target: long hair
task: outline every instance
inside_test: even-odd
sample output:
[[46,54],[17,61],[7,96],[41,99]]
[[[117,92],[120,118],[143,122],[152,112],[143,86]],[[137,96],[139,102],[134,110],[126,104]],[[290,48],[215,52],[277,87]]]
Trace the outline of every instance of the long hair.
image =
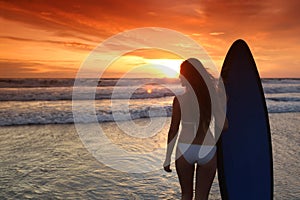
[[190,58],[190,59],[184,61],[181,65],[180,70],[180,74],[188,81],[194,92],[197,98],[198,105],[200,113],[200,118],[198,130],[202,128],[202,131],[206,132],[209,127],[210,122],[212,114],[212,102],[210,97],[210,93],[207,84],[214,84],[212,80],[212,76],[208,73],[200,61],[194,58]]

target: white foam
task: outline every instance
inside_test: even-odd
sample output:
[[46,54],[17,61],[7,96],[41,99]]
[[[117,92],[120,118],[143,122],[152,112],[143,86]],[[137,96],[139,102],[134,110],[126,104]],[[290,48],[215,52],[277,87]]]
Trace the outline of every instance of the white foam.
[[[49,80],[40,79],[52,87],[44,87],[8,88],[0,87],[0,125],[44,124],[50,124],[57,123],[62,124],[69,123],[73,123],[72,102],[72,87],[67,86],[63,87],[56,86],[71,84],[71,80],[67,79],[57,80],[53,83]],[[170,89],[176,92],[180,93],[184,90],[180,85],[171,83],[168,87],[164,87],[158,84],[145,85],[141,88],[137,88],[128,101],[128,88],[133,86],[124,86],[127,85],[135,85],[139,84],[144,80],[136,79],[131,80],[125,80],[114,93],[115,102],[114,107],[114,112],[118,112],[121,120],[125,120],[143,118],[148,118],[150,113],[151,117],[163,117],[171,115],[173,94]],[[269,113],[300,112],[300,79],[286,80],[268,79],[263,81],[263,84]],[[96,88],[95,100],[97,119],[100,122],[107,122],[114,121],[111,105],[111,95],[116,86],[110,86],[115,84],[117,80],[106,79],[101,82],[106,86]],[[93,113],[85,113],[85,107],[94,102],[88,101],[88,95],[94,88],[88,86],[84,86],[81,93],[76,101],[80,101],[82,116],[81,122],[86,123],[94,122],[95,118],[91,117]],[[16,85],[23,83],[29,85],[38,85],[36,80],[26,80],[26,82],[19,80],[12,83]],[[125,112],[123,105],[129,103],[129,113]],[[84,80],[86,85],[92,84],[94,80]],[[148,93],[149,86],[152,91]],[[53,84],[57,87],[52,88]]]

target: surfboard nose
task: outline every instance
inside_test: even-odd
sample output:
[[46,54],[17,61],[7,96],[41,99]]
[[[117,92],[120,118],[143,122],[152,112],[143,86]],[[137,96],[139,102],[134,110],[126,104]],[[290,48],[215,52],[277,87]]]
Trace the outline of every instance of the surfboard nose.
[[251,55],[252,58],[252,55],[250,49],[248,45],[244,40],[240,39],[239,39],[235,41],[230,48],[228,53],[227,56],[231,57],[231,55],[232,53],[232,56],[245,57]]
[[239,39],[235,41],[232,45],[233,46],[248,46],[246,42],[242,39]]
[[228,68],[236,68],[234,69],[240,72],[241,74],[245,72],[250,65],[248,65],[249,62],[254,64],[255,66],[255,62],[252,54],[248,45],[244,40],[240,39],[237,39],[231,46],[227,54],[223,64],[221,75],[225,82],[228,77]]

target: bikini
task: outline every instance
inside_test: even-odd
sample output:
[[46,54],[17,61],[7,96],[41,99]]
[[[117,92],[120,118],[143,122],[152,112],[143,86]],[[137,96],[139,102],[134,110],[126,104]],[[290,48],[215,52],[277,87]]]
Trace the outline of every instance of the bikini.
[[206,145],[190,144],[182,143],[178,143],[178,145],[177,146],[180,152],[188,163],[192,164],[196,163],[199,165],[203,165],[208,163],[214,156],[216,152],[216,146]]
[[[178,142],[177,147],[179,151],[178,153],[180,153],[185,159],[188,163],[193,164],[197,163],[198,165],[202,165],[206,164],[213,158],[215,154],[217,149],[216,146],[212,145],[208,145],[192,144],[188,143]],[[182,127],[181,134],[186,134],[187,132],[191,133],[192,131],[195,138],[196,130],[196,124],[192,119],[188,121],[183,121],[182,119],[181,123]]]

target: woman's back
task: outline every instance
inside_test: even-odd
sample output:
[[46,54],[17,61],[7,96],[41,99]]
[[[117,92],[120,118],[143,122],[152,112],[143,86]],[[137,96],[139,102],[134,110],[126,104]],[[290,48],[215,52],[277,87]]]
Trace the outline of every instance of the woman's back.
[[177,97],[180,105],[181,117],[181,130],[179,138],[179,142],[183,143],[192,144],[203,144],[204,139],[207,135],[208,138],[204,141],[209,141],[212,145],[214,141],[211,133],[209,130],[210,118],[211,120],[210,108],[206,108],[210,105],[205,105],[205,102],[203,100],[205,97],[201,100],[202,99],[197,98],[195,93],[187,89],[187,92]]

